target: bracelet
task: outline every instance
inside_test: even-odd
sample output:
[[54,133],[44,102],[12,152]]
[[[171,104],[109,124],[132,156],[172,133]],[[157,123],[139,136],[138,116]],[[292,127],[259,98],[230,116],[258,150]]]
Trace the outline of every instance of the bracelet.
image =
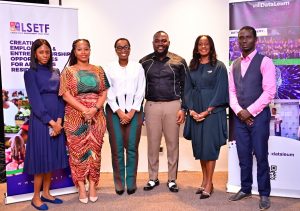
[[99,112],[100,108],[98,108],[95,104],[94,108],[96,108],[96,112]]
[[212,114],[212,110],[206,110],[210,116]]

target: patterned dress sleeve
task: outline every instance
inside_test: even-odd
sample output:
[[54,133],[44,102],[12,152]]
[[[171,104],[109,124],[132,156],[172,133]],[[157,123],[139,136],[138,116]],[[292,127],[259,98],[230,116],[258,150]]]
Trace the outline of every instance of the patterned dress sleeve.
[[25,86],[26,90],[29,100],[31,108],[32,111],[34,115],[38,117],[44,124],[48,124],[52,119],[48,113],[48,112],[43,103],[43,101],[40,94],[39,89],[36,83],[35,71],[30,70],[26,72],[25,71],[24,76]]
[[72,79],[72,75],[71,68],[68,67],[66,68],[62,71],[60,78],[60,81],[59,96],[62,96],[65,92],[69,91],[72,96],[74,96],[74,89],[72,89],[72,84],[73,80]]
[[100,72],[99,70],[100,85],[100,93],[101,93],[109,88],[110,86],[109,82],[103,69],[101,68],[103,67],[99,67]]

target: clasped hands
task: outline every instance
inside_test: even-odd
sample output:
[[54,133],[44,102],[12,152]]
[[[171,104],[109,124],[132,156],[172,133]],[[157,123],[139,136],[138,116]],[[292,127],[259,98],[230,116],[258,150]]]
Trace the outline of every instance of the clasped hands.
[[120,121],[121,124],[124,125],[130,123],[130,122],[134,115],[135,111],[133,110],[129,111],[131,112],[126,113],[121,110],[122,109],[118,109],[116,112],[119,117]]
[[198,122],[200,122],[204,120],[205,120],[205,118],[209,115],[208,111],[205,111],[198,113],[193,110],[189,110],[189,113],[191,117],[193,117],[194,120]]
[[92,123],[96,122],[95,117],[94,117],[97,112],[97,108],[93,107],[91,108],[86,108],[82,113],[83,117],[85,122],[89,124],[94,124]]
[[254,120],[252,114],[246,109],[245,109],[241,110],[241,111],[237,113],[238,118],[243,122],[247,124],[248,126],[252,126],[254,122]]
[[53,129],[49,135],[52,136],[56,136],[60,134],[63,128],[62,123],[62,119],[60,118],[58,118],[57,121],[51,120],[49,123],[50,127]]

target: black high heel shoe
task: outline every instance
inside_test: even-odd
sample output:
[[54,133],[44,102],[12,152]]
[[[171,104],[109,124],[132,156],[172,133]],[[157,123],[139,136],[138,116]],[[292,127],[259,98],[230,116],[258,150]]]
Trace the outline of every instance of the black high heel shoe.
[[210,197],[214,191],[214,187],[212,185],[212,188],[210,192],[209,193],[203,190],[200,196],[200,199],[206,199]]
[[199,187],[195,193],[196,194],[202,194],[202,192],[203,192],[205,188],[203,187]]

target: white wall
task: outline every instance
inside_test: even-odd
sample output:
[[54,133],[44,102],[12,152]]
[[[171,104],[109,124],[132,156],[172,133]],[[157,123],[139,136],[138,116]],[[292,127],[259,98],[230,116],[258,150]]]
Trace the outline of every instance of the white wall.
[[[154,33],[159,30],[163,30],[168,33],[171,43],[169,50],[182,56],[189,62],[191,58],[194,43],[197,36],[201,34],[208,34],[214,39],[218,56],[227,66],[228,62],[228,45],[229,13],[228,0],[188,0],[184,1],[180,0],[130,0],[126,1],[122,0],[62,0],[62,6],[78,8],[79,38],[86,38],[90,40],[92,47],[91,63],[103,66],[109,62],[116,59],[113,46],[116,39],[120,37],[125,37],[129,39],[132,47],[131,54],[131,59],[137,61],[147,54],[153,52],[152,43],[152,38]],[[195,161],[193,157],[190,142],[181,138],[180,143],[180,155],[179,170],[200,170],[200,166],[199,161]],[[139,171],[147,171],[147,152],[146,137],[144,133],[140,145],[140,150]],[[102,171],[112,171],[110,160],[110,149],[106,135],[102,156]],[[216,167],[216,171],[227,171],[227,146],[222,148],[219,160]],[[167,171],[166,150],[164,146],[164,151],[161,155],[160,161],[160,171]],[[58,0],[50,0],[50,4],[54,5],[58,5]]]
[[[194,42],[197,36],[201,34],[210,34],[214,40],[219,59],[227,63],[228,59],[228,35],[229,21],[228,0],[188,0],[184,1],[180,0],[130,0],[126,1],[122,0],[62,0],[62,6],[69,7],[74,7],[79,9],[79,37],[90,39],[92,47],[92,63],[102,65],[116,58],[113,47],[115,40],[120,37],[125,37],[129,39],[132,45],[131,55],[131,59],[138,60],[145,55],[153,51],[152,46],[152,38],[154,33],[159,30],[163,30],[168,33],[171,41],[170,50],[182,56],[188,61],[191,59]],[[50,3],[57,5],[58,0],[50,0]]]

